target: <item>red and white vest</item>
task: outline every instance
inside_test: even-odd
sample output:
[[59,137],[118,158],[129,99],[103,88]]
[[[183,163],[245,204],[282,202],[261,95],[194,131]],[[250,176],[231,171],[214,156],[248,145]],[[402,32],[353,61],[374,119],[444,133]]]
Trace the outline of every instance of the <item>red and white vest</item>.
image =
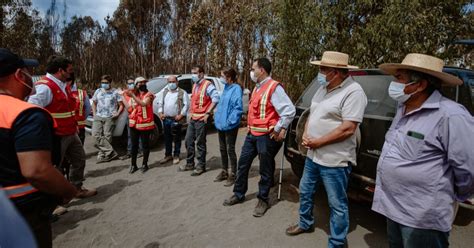
[[77,89],[77,91],[71,91],[72,96],[76,99],[75,106],[75,118],[77,122],[78,128],[83,129],[85,128],[86,120],[87,116],[85,114],[85,105],[86,95],[86,91],[81,89]]
[[153,100],[155,96],[150,92],[145,93],[139,93],[138,98],[142,101],[150,97],[152,101],[148,105],[144,106],[138,105],[132,97],[130,100],[130,106],[132,106],[132,111],[129,115],[129,126],[134,128],[138,130],[152,130],[155,128],[153,108]]
[[259,88],[258,93],[255,86],[249,102],[248,119],[248,128],[252,135],[256,136],[260,136],[271,133],[274,127],[277,123],[280,118],[277,112],[271,102],[271,97],[274,92],[276,88],[280,83],[272,79],[270,79]]
[[75,118],[75,108],[76,102],[74,97],[72,96],[71,91],[69,86],[66,87],[66,95],[56,83],[47,77],[43,77],[43,78],[35,83],[37,85],[45,85],[49,87],[53,96],[51,103],[44,108],[49,111],[57,124],[57,128],[55,130],[55,134],[59,136],[66,136],[75,134],[77,131],[77,122]]
[[207,111],[212,103],[212,99],[206,94],[208,86],[212,83],[204,78],[198,92],[197,89],[196,84],[193,85],[191,100],[190,112],[192,120],[197,120],[204,116]]

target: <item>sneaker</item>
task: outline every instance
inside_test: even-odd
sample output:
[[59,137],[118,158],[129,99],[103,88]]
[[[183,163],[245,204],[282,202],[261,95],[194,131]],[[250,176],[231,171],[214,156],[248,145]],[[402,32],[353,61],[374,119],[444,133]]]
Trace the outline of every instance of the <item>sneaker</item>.
[[65,207],[63,206],[57,206],[53,212],[52,214],[56,216],[59,216],[64,214],[69,210]]
[[176,155],[173,159],[173,164],[178,164],[180,162],[180,158],[177,156]]
[[182,172],[183,171],[189,171],[194,169],[194,166],[190,164],[185,164],[187,165],[181,165],[178,167],[178,171]]
[[224,206],[230,206],[240,203],[244,202],[245,198],[245,197],[241,199],[239,199],[235,194],[233,195],[228,199],[226,199],[223,203]]
[[228,177],[225,184],[223,185],[226,187],[230,187],[230,186],[234,185],[235,181],[235,174],[231,173]]
[[118,158],[119,157],[117,153],[113,153],[110,157],[103,159],[106,161],[104,162],[109,162]]
[[191,176],[199,176],[205,172],[205,169],[198,168],[194,170],[191,174]]
[[165,156],[161,161],[160,159],[160,164],[164,164],[172,160],[173,159],[172,156]]
[[259,199],[257,204],[254,210],[253,216],[256,217],[262,217],[265,213],[270,207],[268,203],[260,199]]
[[87,198],[93,196],[98,194],[96,193],[98,193],[96,189],[86,189],[82,187],[77,190],[79,191],[78,194],[77,193],[76,198]]
[[228,174],[226,170],[221,170],[221,171],[214,180],[214,182],[220,182],[226,180],[228,178]]
[[118,158],[121,160],[125,160],[131,158],[131,154],[129,153],[126,154]]
[[99,157],[101,158],[97,158],[96,164],[98,164],[108,162],[105,158]]

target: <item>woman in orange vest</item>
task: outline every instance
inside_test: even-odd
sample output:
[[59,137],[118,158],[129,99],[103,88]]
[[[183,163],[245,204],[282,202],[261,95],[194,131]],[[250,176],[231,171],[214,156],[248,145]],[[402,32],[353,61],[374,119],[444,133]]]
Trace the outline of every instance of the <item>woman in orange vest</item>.
[[147,165],[150,151],[149,142],[150,136],[155,127],[153,111],[153,101],[155,96],[147,90],[147,85],[146,87],[147,80],[142,77],[137,77],[134,82],[139,91],[132,90],[128,90],[124,93],[128,96],[131,97],[130,104],[131,111],[129,115],[129,122],[132,145],[132,155],[130,173],[135,173],[138,169],[136,163],[140,139],[143,147],[143,161],[141,169],[144,174],[149,169],[148,164]]

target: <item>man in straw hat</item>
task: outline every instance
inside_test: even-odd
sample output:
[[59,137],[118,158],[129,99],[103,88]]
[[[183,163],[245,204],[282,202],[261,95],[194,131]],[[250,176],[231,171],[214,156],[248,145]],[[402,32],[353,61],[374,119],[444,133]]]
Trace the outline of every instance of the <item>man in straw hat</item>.
[[462,85],[462,80],[443,71],[443,61],[435,57],[421,54],[408,54],[400,64],[383,64],[379,66],[381,70],[395,77],[388,90],[389,95],[399,103],[396,115],[385,137],[385,143],[378,164],[376,186],[372,209],[387,217],[387,230],[390,247],[447,247],[449,233],[454,217],[454,207],[457,201],[466,200],[474,191],[474,155],[471,144],[474,139],[474,119],[464,107],[442,96],[439,91],[441,85],[451,86]]
[[312,100],[309,118],[307,122],[303,136],[303,145],[309,149],[305,163],[304,171],[300,183],[300,206],[299,210],[300,218],[299,222],[286,230],[286,234],[291,236],[311,231],[314,227],[313,206],[313,197],[319,183],[323,183],[327,192],[331,214],[330,219],[330,234],[327,247],[341,247],[345,244],[349,226],[348,198],[346,193],[351,167],[356,164],[356,134],[359,124],[362,120],[367,102],[367,98],[361,86],[348,75],[348,70],[358,67],[348,65],[349,55],[339,52],[325,51],[320,61],[312,61],[311,64],[320,66],[317,78],[320,85]]

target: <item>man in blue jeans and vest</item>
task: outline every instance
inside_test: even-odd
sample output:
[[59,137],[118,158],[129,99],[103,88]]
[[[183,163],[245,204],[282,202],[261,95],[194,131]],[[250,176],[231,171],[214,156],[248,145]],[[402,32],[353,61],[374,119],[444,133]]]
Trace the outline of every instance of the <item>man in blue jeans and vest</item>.
[[259,190],[257,195],[258,201],[253,214],[254,217],[262,217],[270,207],[269,196],[270,188],[272,187],[275,168],[275,157],[281,147],[286,134],[286,130],[291,123],[295,115],[296,111],[293,104],[280,83],[272,79],[270,75],[272,68],[270,61],[266,58],[261,58],[254,61],[250,74],[252,81],[256,83],[249,103],[248,120],[248,133],[245,140],[238,163],[237,175],[233,190],[234,194],[223,202],[224,206],[230,206],[244,201],[248,186],[248,176],[251,165],[254,159],[258,156],[260,161],[260,175]]
[[310,110],[310,114],[306,123],[302,144],[309,149],[305,163],[303,175],[300,182],[300,204],[299,213],[300,219],[298,224],[288,227],[285,234],[292,236],[312,231],[314,226],[313,208],[314,204],[313,200],[318,184],[322,183],[325,187],[330,208],[330,235],[328,241],[328,247],[344,247],[349,227],[349,221],[348,198],[346,192],[352,165],[356,165],[356,132],[358,132],[358,126],[362,121],[367,102],[367,98],[361,86],[348,74],[348,70],[357,67],[348,65],[349,56],[344,53],[325,51],[320,61],[312,61],[311,63],[320,67],[317,79],[320,86],[313,97]]

